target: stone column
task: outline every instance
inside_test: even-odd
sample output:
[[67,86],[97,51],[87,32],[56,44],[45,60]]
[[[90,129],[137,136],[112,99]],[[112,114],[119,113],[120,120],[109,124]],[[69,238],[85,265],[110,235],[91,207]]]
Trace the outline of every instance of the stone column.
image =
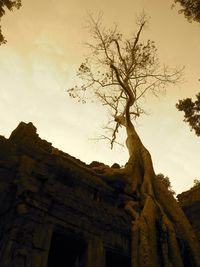
[[40,224],[30,221],[26,221],[22,219],[18,220],[18,224],[14,225],[13,227],[5,238],[1,253],[0,254],[0,267],[8,266],[17,267],[46,267],[47,265],[49,249],[51,240],[52,230],[52,225],[49,223],[44,224]]
[[87,261],[86,266],[89,267],[104,267],[106,266],[105,251],[104,245],[102,239],[98,237],[95,237],[90,240],[89,241],[88,246],[87,257]]
[[33,239],[34,251],[32,251],[32,255],[34,264],[31,265],[31,267],[46,267],[48,263],[48,257],[51,241],[53,229],[53,225],[52,224],[47,222],[46,224],[38,226],[34,234]]

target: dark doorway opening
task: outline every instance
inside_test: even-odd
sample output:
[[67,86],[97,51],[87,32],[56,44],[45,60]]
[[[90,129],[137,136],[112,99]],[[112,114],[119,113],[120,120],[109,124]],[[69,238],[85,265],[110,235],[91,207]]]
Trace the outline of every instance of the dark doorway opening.
[[113,251],[108,251],[110,250],[106,251],[106,267],[131,267],[131,261],[130,257],[123,255]]
[[46,267],[86,267],[86,244],[83,240],[78,238],[74,235],[64,235],[60,233],[53,233],[51,244],[49,252],[48,262],[48,266]]

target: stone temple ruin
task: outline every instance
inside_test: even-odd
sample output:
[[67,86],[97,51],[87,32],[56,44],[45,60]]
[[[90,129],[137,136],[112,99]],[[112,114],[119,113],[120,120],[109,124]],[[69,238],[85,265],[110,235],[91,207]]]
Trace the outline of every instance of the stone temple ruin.
[[[130,231],[131,219],[122,206],[123,193],[120,189],[120,183],[114,180],[107,183],[101,173],[101,164],[95,163],[88,165],[51,146],[51,143],[41,139],[36,132],[35,126],[31,123],[22,123],[11,133],[9,140],[0,135],[0,267],[119,267],[130,267],[131,235]],[[198,236],[200,239],[200,192],[193,191],[191,199],[191,193],[184,193],[178,196],[184,211],[193,225]],[[116,163],[110,169],[118,167]]]

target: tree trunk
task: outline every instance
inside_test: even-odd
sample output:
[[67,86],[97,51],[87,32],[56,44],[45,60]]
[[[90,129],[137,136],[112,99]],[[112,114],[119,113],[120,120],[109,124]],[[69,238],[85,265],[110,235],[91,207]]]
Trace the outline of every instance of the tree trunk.
[[130,156],[129,160],[125,168],[127,184],[124,190],[133,198],[125,203],[125,208],[131,215],[133,219],[132,229],[132,267],[180,267],[184,266],[191,267],[200,267],[200,246],[191,226],[185,216],[182,210],[173,196],[160,179],[156,178],[150,154],[141,141],[132,124],[132,129],[127,130],[128,137],[126,141]]

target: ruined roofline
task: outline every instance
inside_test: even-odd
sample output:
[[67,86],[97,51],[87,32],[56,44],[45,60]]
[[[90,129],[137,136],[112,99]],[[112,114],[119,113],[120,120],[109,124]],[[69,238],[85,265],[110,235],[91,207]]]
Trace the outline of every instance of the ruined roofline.
[[[48,153],[50,157],[58,158],[62,158],[63,161],[80,169],[84,172],[100,178],[101,180],[106,179],[105,175],[106,171],[108,172],[112,172],[112,169],[119,168],[121,167],[117,164],[113,164],[113,168],[103,163],[98,162],[94,161],[89,164],[87,164],[79,159],[78,159],[59,149],[52,146],[52,143],[45,140],[40,137],[37,132],[37,128],[33,124],[32,122],[24,123],[26,122],[20,122],[16,129],[12,131],[9,138],[5,138],[4,136],[0,135],[0,140],[4,142],[11,142],[21,150],[24,145],[24,150],[26,150],[26,146],[32,144],[32,148],[36,147],[35,151],[22,151],[29,154],[32,157],[37,157],[37,151],[44,153],[46,157]],[[188,202],[195,201],[200,201],[200,187],[194,187],[190,189],[177,195],[177,199],[181,205],[187,205]]]
[[[52,143],[40,138],[35,127],[32,122],[27,123],[23,122],[20,122],[16,129],[12,131],[8,139],[0,135],[0,147],[2,151],[4,150],[3,146],[7,144],[8,147],[13,147],[11,148],[17,151],[11,151],[10,154],[11,155],[18,153],[18,155],[26,155],[31,158],[51,164],[53,168],[57,165],[61,165],[64,169],[70,169],[71,174],[74,172],[77,176],[84,177],[79,179],[88,181],[90,185],[95,184],[102,187],[110,192],[113,192],[117,190],[123,186],[124,182],[121,178],[116,182],[116,173],[112,173],[117,169],[115,168],[120,168],[118,164],[114,164],[112,168],[102,163],[94,161],[89,165],[78,159],[52,146]],[[0,159],[4,160],[4,153],[0,154]]]
[[17,144],[21,142],[21,138],[22,138],[28,135],[38,141],[45,152],[52,154],[56,156],[62,156],[69,160],[75,164],[82,167],[90,167],[86,163],[72,156],[67,153],[60,150],[59,149],[52,146],[52,143],[45,140],[40,137],[37,132],[37,128],[34,126],[32,122],[24,123],[26,122],[20,122],[18,126],[17,126],[15,130],[13,130],[8,139],[9,140]]
[[[37,128],[34,126],[32,122],[27,123],[23,122],[20,122],[16,129],[12,131],[9,138],[7,140],[17,144],[22,142],[20,140],[29,135],[32,138],[39,143],[45,152],[55,155],[55,156],[64,158],[64,159],[69,161],[77,166],[82,168],[86,171],[90,171],[98,175],[94,170],[102,167],[104,166],[106,168],[110,168],[109,166],[103,163],[97,161],[93,161],[89,164],[87,164],[81,160],[73,156],[72,156],[65,152],[59,149],[52,146],[52,143],[45,140],[40,137],[37,132]],[[114,165],[113,163],[113,168],[120,168],[120,167],[116,162]],[[2,137],[6,139],[6,138],[2,136]]]

